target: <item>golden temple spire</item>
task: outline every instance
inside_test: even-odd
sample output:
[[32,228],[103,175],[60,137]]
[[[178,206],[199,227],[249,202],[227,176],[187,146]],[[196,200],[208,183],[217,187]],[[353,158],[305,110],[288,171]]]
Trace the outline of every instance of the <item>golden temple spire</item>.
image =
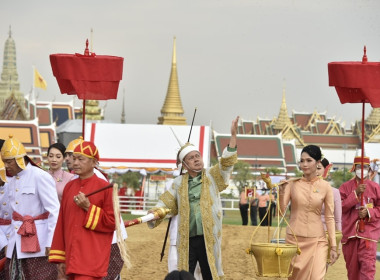
[[181,101],[178,80],[177,72],[176,53],[176,39],[174,36],[173,45],[173,51],[171,72],[166,96],[163,106],[161,110],[161,115],[158,119],[158,124],[173,125],[186,125],[186,119],[187,118],[183,117],[184,112]]
[[9,26],[9,30],[8,37],[5,43],[3,57],[3,65],[1,74],[0,87],[0,110],[1,112],[4,108],[6,100],[9,96],[10,97],[12,93],[16,99],[20,104],[24,104],[25,101],[23,93],[20,90],[20,84],[18,80],[18,75],[16,63],[16,47],[14,39],[12,37],[12,33],[11,26]]
[[280,130],[281,130],[288,124],[292,124],[288,114],[285,96],[285,86],[284,84],[282,98],[282,102],[280,110],[278,117],[275,121],[274,124],[273,129]]
[[[85,100],[85,114],[86,120],[104,120],[104,114],[99,106],[99,101],[97,100]],[[83,106],[80,110],[80,114],[78,114],[77,119],[82,119],[83,117]]]

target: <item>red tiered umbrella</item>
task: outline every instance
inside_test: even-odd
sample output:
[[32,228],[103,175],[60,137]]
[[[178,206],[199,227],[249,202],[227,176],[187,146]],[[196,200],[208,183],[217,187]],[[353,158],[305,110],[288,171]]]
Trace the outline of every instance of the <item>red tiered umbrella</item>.
[[85,100],[101,100],[116,99],[120,80],[122,79],[123,67],[123,58],[114,56],[97,55],[94,53],[90,53],[88,49],[88,40],[87,40],[84,55],[76,53],[77,54],[50,54],[50,62],[52,67],[53,73],[57,80],[60,90],[62,94],[77,95],[79,99],[83,99],[83,118],[82,133],[84,139],[85,111]]
[[[364,54],[361,62],[334,62],[328,63],[329,85],[335,87],[341,103],[362,103],[362,119],[361,128],[362,132],[361,151],[362,162],[363,162],[365,133],[364,127],[365,119],[365,103],[370,103],[373,108],[380,108],[380,63],[376,62],[368,62],[366,52],[366,48],[364,45]],[[362,218],[359,224],[359,229],[362,233],[364,230],[364,221]],[[361,176],[361,184],[363,184],[363,165],[362,163]],[[362,193],[361,196],[361,206],[364,206],[364,198]]]

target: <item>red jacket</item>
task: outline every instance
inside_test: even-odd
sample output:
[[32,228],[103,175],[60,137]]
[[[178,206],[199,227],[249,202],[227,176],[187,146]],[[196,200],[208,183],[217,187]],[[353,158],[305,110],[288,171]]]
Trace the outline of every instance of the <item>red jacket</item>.
[[87,212],[77,206],[74,202],[74,196],[80,192],[87,194],[109,184],[107,182],[94,175],[92,177],[82,180],[79,178],[69,182],[64,189],[61,204],[60,211],[49,256],[49,261],[55,263],[66,262],[66,274],[77,274],[98,277],[106,276],[109,262],[111,244],[115,225],[112,198],[112,188],[107,189],[91,196],[89,198],[91,204]]
[[355,177],[341,185],[339,189],[342,202],[342,234],[343,232],[342,244],[346,243],[349,238],[357,237],[371,240],[377,242],[380,236],[380,186],[376,183],[369,180],[365,180],[366,188],[364,195],[364,202],[367,206],[369,216],[365,220],[365,232],[359,232],[357,223],[359,219],[358,208],[360,205],[360,197],[356,196],[355,190],[358,186]]

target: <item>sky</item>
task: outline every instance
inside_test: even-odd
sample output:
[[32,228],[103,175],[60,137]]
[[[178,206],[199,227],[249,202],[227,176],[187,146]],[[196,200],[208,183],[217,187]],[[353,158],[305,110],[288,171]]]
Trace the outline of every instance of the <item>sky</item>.
[[[195,125],[211,125],[218,133],[229,133],[232,118],[239,116],[243,119],[272,118],[277,116],[281,105],[283,88],[285,88],[288,112],[326,112],[328,117],[334,117],[349,126],[351,122],[361,118],[361,104],[341,104],[334,88],[329,86],[327,64],[334,61],[360,61],[366,44],[368,60],[378,62],[380,58],[380,0],[323,0],[319,1],[303,0],[168,0],[60,1],[8,1],[2,1],[0,12],[0,44],[2,52],[11,26],[13,38],[16,44],[17,66],[21,90],[25,95],[31,90],[33,77],[32,66],[36,67],[49,85],[46,91],[38,90],[38,101],[69,101],[72,97],[61,95],[50,65],[49,55],[56,53],[82,53],[93,28],[93,52],[100,55],[112,55],[124,57],[123,77],[119,87],[118,99],[100,103],[105,109],[105,117],[107,121],[120,122],[123,92],[125,96],[126,122],[136,124],[156,124],[167,92],[171,66],[173,38],[176,35],[178,76],[182,104],[189,125],[196,107]],[[372,109],[366,105],[366,116]],[[0,64],[4,60],[1,53]],[[82,104],[76,100],[77,107]]]

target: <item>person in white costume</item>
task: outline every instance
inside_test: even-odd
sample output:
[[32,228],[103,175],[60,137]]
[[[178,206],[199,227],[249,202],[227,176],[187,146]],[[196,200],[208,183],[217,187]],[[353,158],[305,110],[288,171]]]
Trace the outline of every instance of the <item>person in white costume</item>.
[[[222,267],[221,252],[222,220],[222,207],[220,197],[220,192],[227,188],[233,169],[234,164],[237,162],[236,141],[238,122],[238,117],[232,122],[231,129],[231,135],[228,147],[225,148],[219,163],[210,168],[205,168],[201,154],[194,145],[187,143],[181,147],[177,155],[177,161],[181,162],[188,172],[174,179],[172,187],[162,195],[154,208],[149,211],[154,211],[158,208],[169,208],[169,215],[178,215],[177,251],[178,255],[178,270],[189,271],[193,276],[197,262],[199,262],[201,269],[203,280],[218,280],[225,279]],[[160,224],[162,219],[147,223],[151,229]]]
[[[11,178],[7,178],[4,163],[0,158],[0,206],[1,204],[0,211],[0,260],[1,262],[5,261],[5,250],[8,244],[8,240],[10,236],[11,230],[11,224],[12,210],[10,206],[8,197],[9,193],[9,187],[8,183]],[[5,279],[5,272],[3,268],[0,272],[0,279]]]
[[7,172],[12,178],[9,183],[9,201],[12,211],[12,223],[10,235],[6,252],[7,261],[5,267],[6,279],[34,279],[49,280],[57,278],[57,266],[48,262],[48,256],[58,216],[60,206],[54,181],[50,174],[36,166],[27,155],[24,147],[19,140],[11,136],[5,141],[1,151],[1,155]]

